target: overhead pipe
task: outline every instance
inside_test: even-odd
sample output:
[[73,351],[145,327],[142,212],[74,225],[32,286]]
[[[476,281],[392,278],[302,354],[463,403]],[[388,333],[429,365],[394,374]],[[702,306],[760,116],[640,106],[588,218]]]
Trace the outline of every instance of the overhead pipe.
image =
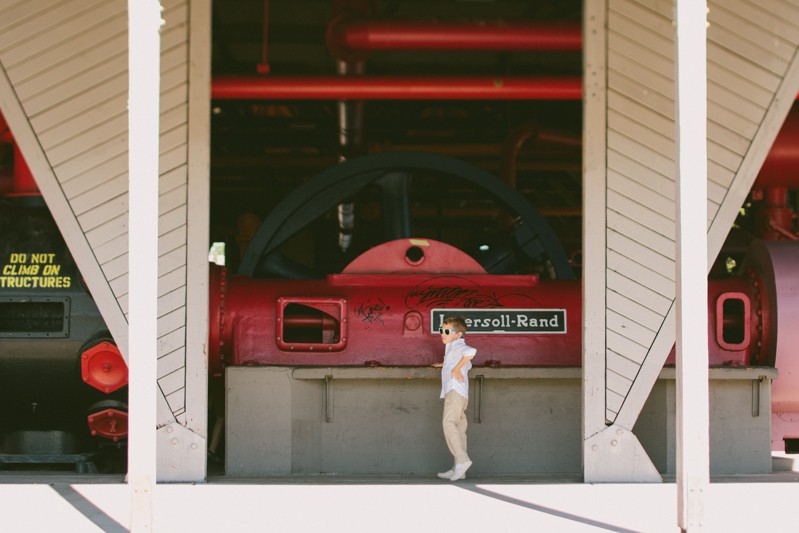
[[255,99],[323,100],[328,99],[399,100],[582,100],[582,79],[578,77],[543,78],[499,77],[473,77],[455,78],[432,77],[271,77],[215,77],[212,81],[211,95],[213,99],[224,100]]
[[[343,78],[327,77],[215,77],[212,81],[211,98],[221,100],[254,99],[323,100],[369,99],[382,100],[580,100],[582,96],[582,79],[577,77],[547,78],[442,78],[362,77]],[[799,109],[795,106],[790,112],[767,157],[752,189],[765,189],[773,187],[797,188],[797,169],[799,165]]]
[[528,23],[521,24],[487,23],[405,22],[377,21],[335,17],[327,28],[327,44],[337,58],[347,58],[364,55],[370,50],[472,50],[495,51],[582,51],[582,27],[578,24],[554,24]]
[[[212,82],[212,99],[296,99],[383,100],[580,100],[582,96],[582,80],[578,78],[416,78],[390,77],[372,78],[359,76],[355,79],[316,77],[285,78],[231,77],[214,78]],[[341,13],[333,17],[326,31],[329,46],[338,59],[349,62],[363,61],[364,57],[359,53],[370,49],[529,50],[556,50],[579,51],[582,47],[582,27],[578,24],[494,24],[381,22],[369,20],[370,11],[358,2],[341,4]]]

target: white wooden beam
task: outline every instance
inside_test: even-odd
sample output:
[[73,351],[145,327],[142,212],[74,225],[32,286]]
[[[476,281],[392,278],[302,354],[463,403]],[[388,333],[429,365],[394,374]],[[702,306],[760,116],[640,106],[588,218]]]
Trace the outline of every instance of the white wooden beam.
[[583,361],[583,441],[605,429],[605,321],[606,304],[605,300],[606,238],[606,110],[607,100],[606,1],[587,2],[584,8],[584,67],[583,107],[584,111],[583,144],[583,256],[585,264],[590,264],[591,268],[583,269]]
[[189,5],[190,12],[189,41],[189,134],[187,268],[187,288],[186,423],[187,427],[203,436],[207,436],[207,369],[209,246],[210,124],[211,108],[210,82],[211,70],[211,0],[194,0]]
[[[159,415],[157,439],[157,466],[159,482],[201,482],[206,479],[207,469],[208,376],[207,357],[208,317],[208,277],[210,150],[210,83],[211,9],[210,0],[194,0],[188,4],[189,18],[188,153],[188,199],[186,273],[186,341],[185,364],[185,427],[175,420],[167,421]],[[160,405],[168,407],[166,399]]]
[[709,430],[707,272],[707,47],[707,3],[703,0],[676,0],[676,178],[677,202],[676,207],[677,239],[676,350],[677,396],[676,400],[678,524],[683,531],[699,531],[703,530],[704,498],[709,482]]
[[607,143],[607,57],[607,21],[608,1],[599,1],[585,3],[583,23],[584,33],[583,140],[583,263],[592,267],[583,269],[583,328],[582,381],[583,481],[588,482],[660,482],[662,479],[635,435],[631,432],[632,426],[606,425],[607,319],[607,217],[608,208]]
[[591,438],[605,429],[606,315],[605,289],[606,247],[606,132],[607,80],[606,19],[607,5],[605,0],[585,3],[583,17],[584,46],[583,111],[583,254],[584,264],[591,264],[593,268],[583,269],[582,394],[583,472],[585,481],[593,481],[593,475],[602,459],[592,448]]
[[128,110],[129,148],[129,400],[128,482],[131,492],[131,531],[153,531],[153,500],[156,481],[156,440],[157,348],[158,221],[160,64],[160,43],[161,7],[158,0],[128,0],[129,26],[129,105]]

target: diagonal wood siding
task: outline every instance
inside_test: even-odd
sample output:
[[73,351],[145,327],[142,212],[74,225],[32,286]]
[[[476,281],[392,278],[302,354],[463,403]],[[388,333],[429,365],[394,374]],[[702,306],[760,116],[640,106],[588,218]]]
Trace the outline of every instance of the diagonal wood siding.
[[[116,305],[101,308],[111,331],[122,347],[127,345],[128,285],[128,126],[127,103],[128,79],[127,4],[126,0],[0,0],[0,65],[52,171],[56,187],[41,187],[56,218],[73,217],[83,235],[64,235],[79,264],[94,260],[100,267],[102,279],[87,279],[93,294],[110,290]],[[165,24],[161,33],[161,81],[160,150],[158,371],[160,389],[169,407],[169,417],[185,420],[186,398],[186,317],[189,35],[187,0],[163,0]],[[159,423],[166,423],[168,417],[159,414]],[[46,196],[59,195],[58,202]],[[49,178],[38,174],[37,180]]]
[[[617,422],[622,412],[625,424],[631,428],[674,341],[673,304],[675,296],[675,135],[673,3],[668,1],[608,0],[607,59],[606,322],[606,419]],[[799,4],[795,1],[765,1],[727,0],[709,2],[708,26],[708,248],[711,259],[716,257],[799,87],[796,56],[799,45]]]
[[607,137],[606,246],[607,266],[606,289],[606,419],[614,421],[642,365],[674,298],[675,291],[674,150],[674,41],[670,1],[656,4],[624,0],[610,0],[608,6]]

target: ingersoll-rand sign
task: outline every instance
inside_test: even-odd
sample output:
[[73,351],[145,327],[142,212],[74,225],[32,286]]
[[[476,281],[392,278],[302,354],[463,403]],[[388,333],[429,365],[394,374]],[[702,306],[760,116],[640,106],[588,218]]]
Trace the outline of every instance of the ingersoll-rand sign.
[[446,316],[460,316],[464,317],[469,333],[492,334],[562,334],[567,332],[566,323],[566,309],[435,309],[431,310],[431,332],[436,333]]

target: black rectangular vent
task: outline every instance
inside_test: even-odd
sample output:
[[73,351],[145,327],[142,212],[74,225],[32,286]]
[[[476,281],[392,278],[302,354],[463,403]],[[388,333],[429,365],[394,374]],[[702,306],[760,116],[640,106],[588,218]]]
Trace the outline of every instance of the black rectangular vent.
[[7,337],[68,337],[69,313],[69,298],[30,298],[18,297],[0,299],[0,336]]

